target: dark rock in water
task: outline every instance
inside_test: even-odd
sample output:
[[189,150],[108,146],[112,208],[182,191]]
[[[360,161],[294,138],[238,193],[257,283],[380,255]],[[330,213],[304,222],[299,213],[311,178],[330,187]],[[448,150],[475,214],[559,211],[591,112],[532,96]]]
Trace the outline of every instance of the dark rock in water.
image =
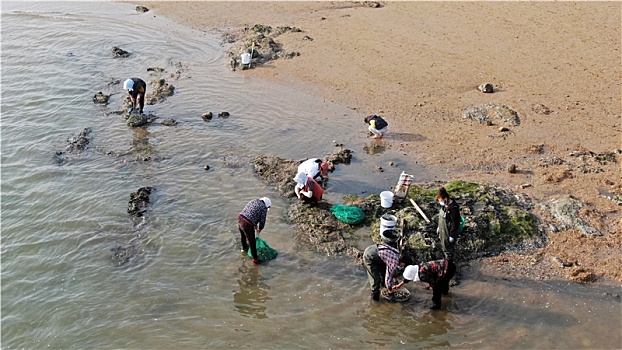
[[210,166],[209,165],[205,165],[204,168],[204,170],[208,171],[210,168]]
[[152,87],[153,87],[153,91],[147,93],[145,97],[145,104],[149,105],[153,105],[158,102],[162,102],[166,100],[170,96],[174,94],[175,87],[166,83],[166,79],[160,78],[159,79],[155,79],[151,81]]
[[333,154],[326,159],[326,161],[332,164],[333,166],[337,164],[349,164],[351,163],[352,155],[352,151],[348,149],[341,149],[341,150],[334,154]]
[[149,11],[150,10],[146,7],[142,6],[136,6],[135,11],[136,9],[136,12],[144,13]]
[[130,262],[131,259],[138,254],[139,251],[135,245],[129,245],[127,246],[118,246],[112,249],[111,250],[112,254],[112,258],[118,266],[122,266]]
[[482,92],[485,93],[493,93],[494,89],[492,84],[490,83],[486,83],[481,85],[477,88]]
[[178,124],[176,120],[168,118],[169,119],[165,119],[159,123],[163,124],[161,125],[170,126],[176,126]]
[[147,210],[149,206],[150,200],[150,196],[154,188],[152,187],[142,187],[135,192],[131,193],[130,198],[128,205],[128,214],[139,217],[143,215]]
[[94,95],[93,100],[94,103],[97,104],[107,104],[109,99],[110,95],[104,95],[100,90],[98,93]]
[[156,67],[149,67],[148,66],[147,71],[152,71],[161,73],[165,71],[165,69],[164,68]]
[[68,152],[78,152],[86,149],[90,141],[90,135],[92,131],[90,128],[85,128],[78,134],[66,140],[69,144],[67,148]]
[[112,51],[116,58],[117,57],[123,57],[123,58],[131,56],[130,55],[130,53],[122,49],[115,46],[115,47],[112,48]]
[[127,125],[133,127],[137,127],[142,126],[148,123],[148,119],[146,115],[137,113],[131,113],[128,118],[127,121]]
[[218,114],[218,117],[224,118],[228,118],[230,115],[230,113],[228,112],[222,112]]
[[207,112],[209,113],[202,114],[201,117],[204,121],[208,121],[212,119],[213,117],[213,116],[212,112]]

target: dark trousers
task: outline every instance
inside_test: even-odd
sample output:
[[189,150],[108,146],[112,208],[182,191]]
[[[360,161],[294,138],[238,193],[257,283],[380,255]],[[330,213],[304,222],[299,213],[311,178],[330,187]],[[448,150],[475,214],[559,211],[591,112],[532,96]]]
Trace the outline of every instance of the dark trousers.
[[447,270],[443,276],[432,286],[433,292],[432,300],[435,307],[439,307],[440,309],[441,303],[441,294],[448,294],[450,280],[452,279],[455,274],[456,270],[456,264],[452,261],[448,261],[448,266]]
[[240,237],[243,249],[247,251],[250,248],[253,259],[258,259],[256,247],[255,232],[255,227],[249,223],[245,220],[239,217],[238,220],[238,228],[240,233]]
[[368,281],[371,287],[372,293],[377,294],[380,292],[380,288],[384,285],[384,282],[386,270],[386,265],[379,255],[377,246],[374,244],[367,247],[364,252],[363,259],[364,265],[367,272],[368,277]]

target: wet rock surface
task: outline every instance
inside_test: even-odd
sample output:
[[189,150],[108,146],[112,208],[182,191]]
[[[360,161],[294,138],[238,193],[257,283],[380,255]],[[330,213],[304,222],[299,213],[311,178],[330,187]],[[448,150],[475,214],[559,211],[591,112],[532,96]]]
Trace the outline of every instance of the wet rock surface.
[[[380,243],[380,216],[388,213],[396,216],[399,220],[397,228],[403,235],[402,252],[419,262],[443,258],[440,240],[436,231],[439,207],[435,198],[438,188],[444,186],[460,206],[461,214],[466,220],[465,228],[456,243],[456,260],[459,266],[467,266],[474,261],[486,261],[491,266],[501,267],[515,259],[531,259],[531,265],[550,270],[549,276],[563,276],[571,280],[583,283],[597,280],[597,275],[594,270],[575,259],[566,259],[558,264],[545,259],[547,253],[543,250],[547,245],[553,227],[561,226],[557,230],[568,229],[583,230],[593,235],[597,231],[578,218],[584,205],[574,200],[562,200],[551,203],[550,207],[537,206],[529,197],[511,190],[488,185],[456,181],[448,184],[436,183],[424,183],[411,185],[408,197],[414,200],[429,219],[429,223],[424,220],[409,200],[395,201],[390,209],[381,208],[380,196],[374,194],[365,198],[352,195],[344,197],[345,205],[359,206],[365,212],[365,219],[361,225],[348,225],[338,220],[330,211],[333,204],[323,199],[317,206],[311,207],[295,200],[293,178],[301,160],[296,161],[277,157],[261,156],[254,159],[255,171],[259,177],[276,188],[283,197],[292,198],[287,217],[295,224],[298,240],[329,256],[351,256],[357,263],[362,264],[362,252],[358,245],[360,238],[354,233],[360,228],[369,227],[371,240]],[[351,159],[351,152],[345,149],[328,158],[337,163]],[[540,209],[555,213],[551,216],[538,215]],[[539,272],[530,274],[543,278],[547,273]],[[459,272],[452,283],[456,284],[460,277]]]
[[91,128],[84,128],[78,133],[70,137],[66,140],[67,144],[64,150],[58,151],[55,152],[55,158],[57,163],[61,165],[67,162],[72,156],[74,157],[78,155],[87,149],[91,141],[92,136],[92,132]]
[[118,245],[111,249],[111,259],[116,266],[124,266],[140,259],[149,252],[157,250],[157,247],[152,244],[150,239],[144,234],[143,230],[145,226],[146,216],[150,208],[151,202],[151,195],[155,192],[155,188],[151,187],[141,187],[136,191],[131,193],[127,211],[134,221],[134,226],[131,233],[125,235],[124,243]]
[[490,125],[496,121],[503,123],[509,126],[516,126],[520,125],[520,118],[517,112],[502,104],[487,103],[481,106],[471,107],[467,107],[463,112],[463,118],[474,120],[481,124]]

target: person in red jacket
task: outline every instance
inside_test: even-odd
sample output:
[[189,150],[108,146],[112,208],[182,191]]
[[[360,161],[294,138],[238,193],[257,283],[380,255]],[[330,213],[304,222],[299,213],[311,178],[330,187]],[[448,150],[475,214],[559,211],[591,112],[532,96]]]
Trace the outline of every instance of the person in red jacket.
[[294,179],[296,181],[296,185],[294,189],[297,197],[306,204],[313,206],[317,204],[322,198],[324,190],[314,179],[303,172],[299,172]]

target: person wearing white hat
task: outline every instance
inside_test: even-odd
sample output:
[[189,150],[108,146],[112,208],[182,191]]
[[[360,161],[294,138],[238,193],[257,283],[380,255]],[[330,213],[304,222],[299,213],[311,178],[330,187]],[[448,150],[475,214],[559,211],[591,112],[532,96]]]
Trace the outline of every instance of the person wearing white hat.
[[242,211],[238,215],[238,220],[237,225],[240,233],[240,237],[242,245],[242,251],[246,253],[250,247],[252,259],[254,264],[260,264],[257,253],[255,237],[262,231],[265,225],[268,211],[271,206],[271,200],[267,197],[261,197],[263,198],[250,200]]
[[328,172],[330,168],[330,164],[329,163],[318,158],[310,158],[301,163],[298,167],[297,171],[298,173],[303,172],[308,176],[318,181],[318,177],[322,181],[322,185],[326,186],[324,182],[328,180]]
[[441,308],[441,294],[448,294],[450,280],[455,275],[456,267],[452,261],[443,259],[439,260],[431,261],[417,265],[409,265],[404,269],[403,276],[404,280],[395,286],[394,290],[401,288],[405,284],[409,282],[416,282],[421,281],[426,282],[432,287],[433,293],[432,299],[433,305],[431,309],[435,310]]
[[138,112],[142,114],[143,112],[145,95],[146,91],[146,85],[145,81],[139,78],[129,78],[124,81],[123,86],[124,89],[127,90],[129,96],[132,103],[132,108],[127,112],[131,114],[131,113],[135,112],[137,103],[138,103]]
[[306,204],[313,206],[317,204],[322,198],[324,190],[314,179],[303,172],[299,172],[294,178],[296,184],[294,188],[295,193],[298,199],[302,201]]

